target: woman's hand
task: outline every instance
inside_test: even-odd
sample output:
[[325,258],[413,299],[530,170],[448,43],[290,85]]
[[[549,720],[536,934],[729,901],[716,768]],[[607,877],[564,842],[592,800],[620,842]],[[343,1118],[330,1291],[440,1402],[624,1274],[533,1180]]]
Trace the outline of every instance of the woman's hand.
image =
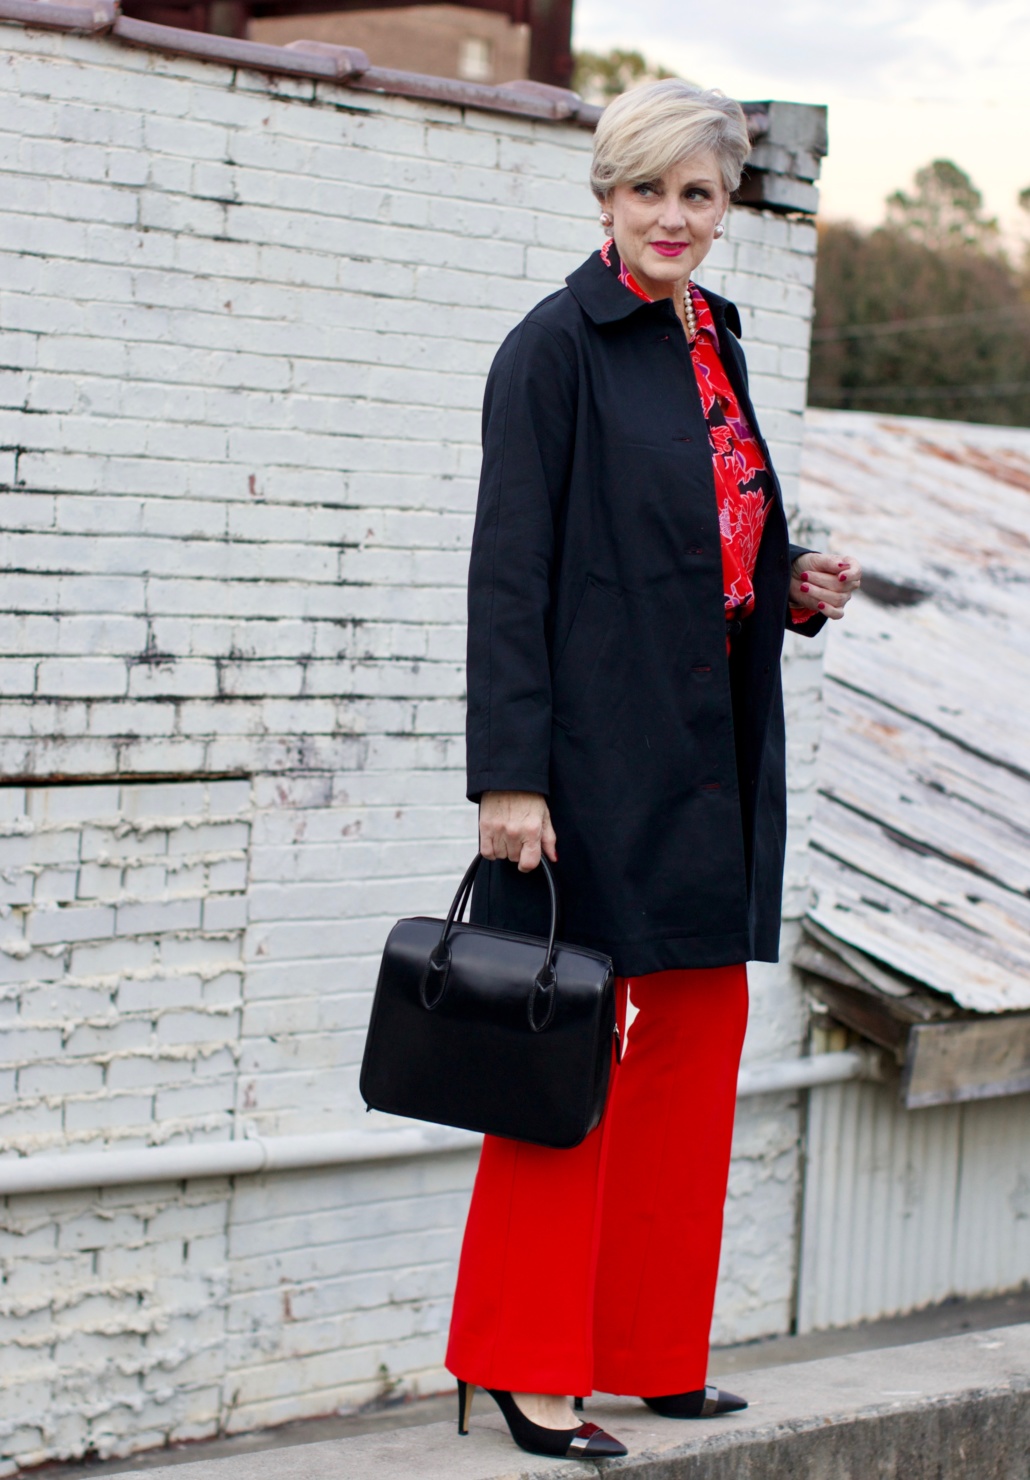
[[861,566],[856,559],[811,551],[799,557],[793,562],[788,602],[793,607],[822,611],[829,619],[841,619],[846,604],[861,582]]
[[552,862],[557,862],[556,838],[545,797],[535,793],[512,791],[487,791],[481,796],[479,817],[480,853],[487,860],[509,860],[517,862],[520,871],[529,872],[539,865],[542,850]]

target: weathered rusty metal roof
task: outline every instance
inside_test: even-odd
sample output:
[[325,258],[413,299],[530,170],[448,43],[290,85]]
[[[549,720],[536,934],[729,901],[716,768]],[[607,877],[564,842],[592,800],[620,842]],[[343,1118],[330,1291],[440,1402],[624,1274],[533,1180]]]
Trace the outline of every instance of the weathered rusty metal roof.
[[868,574],[843,623],[829,624],[824,725],[812,842],[813,920],[832,936],[976,1012],[1030,1008],[1030,430],[815,409],[806,415],[802,473],[802,508],[831,529],[833,550],[857,555]]

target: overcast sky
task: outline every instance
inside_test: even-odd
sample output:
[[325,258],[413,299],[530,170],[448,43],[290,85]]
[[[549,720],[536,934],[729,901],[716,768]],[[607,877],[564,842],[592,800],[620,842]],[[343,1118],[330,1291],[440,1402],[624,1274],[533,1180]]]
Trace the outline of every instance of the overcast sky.
[[830,152],[824,167],[822,198],[824,214],[872,224],[881,219],[885,195],[908,185],[914,170],[934,157],[951,158],[970,174],[1008,230],[1028,233],[1030,221],[1015,205],[1016,192],[1030,184],[1030,0],[863,0],[741,0],[576,0],[576,46],[596,50],[632,48],[703,85],[719,87],[743,100],[772,98],[829,104]]

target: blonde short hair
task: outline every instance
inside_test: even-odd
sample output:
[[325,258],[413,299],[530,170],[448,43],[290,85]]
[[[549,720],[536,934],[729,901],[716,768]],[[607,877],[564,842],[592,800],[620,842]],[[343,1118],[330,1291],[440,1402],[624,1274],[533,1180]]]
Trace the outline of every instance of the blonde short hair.
[[736,190],[750,147],[746,120],[740,105],[718,90],[704,90],[680,79],[669,78],[634,88],[618,96],[605,109],[596,128],[590,178],[591,189],[601,201],[616,185],[656,180],[674,165],[692,155],[710,150],[716,156],[727,193]]

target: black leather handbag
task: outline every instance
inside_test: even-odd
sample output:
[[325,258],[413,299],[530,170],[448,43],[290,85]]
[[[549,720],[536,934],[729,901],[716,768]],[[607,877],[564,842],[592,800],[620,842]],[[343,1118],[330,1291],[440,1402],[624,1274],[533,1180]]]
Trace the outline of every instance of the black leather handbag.
[[557,896],[553,874],[545,859],[541,862],[550,892],[551,920],[548,940],[464,923],[462,919],[481,858],[477,855],[461,882],[445,921],[427,918],[402,919],[391,929],[382,959],[361,1070],[360,1089],[368,1108],[557,1148],[575,1147],[598,1125],[605,1105],[613,1052],[619,1053],[612,962],[605,954],[556,942]]

